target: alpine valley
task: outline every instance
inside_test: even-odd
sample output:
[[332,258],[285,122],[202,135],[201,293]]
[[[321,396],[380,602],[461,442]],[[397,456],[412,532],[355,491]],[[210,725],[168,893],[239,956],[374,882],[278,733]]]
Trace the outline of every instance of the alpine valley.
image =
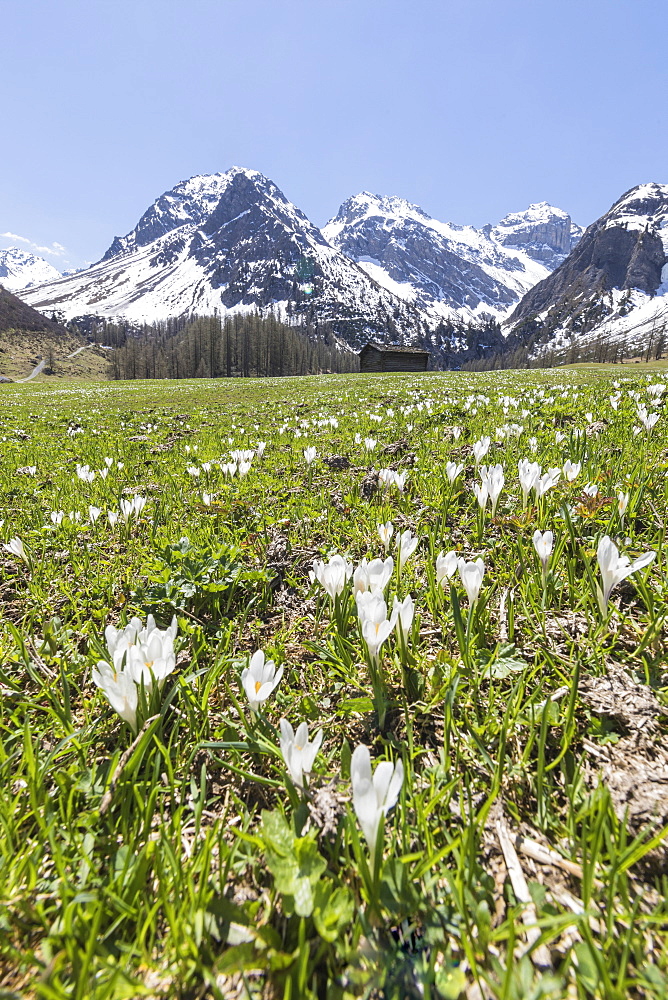
[[101,260],[85,270],[60,277],[0,254],[0,279],[34,309],[66,320],[119,319],[138,326],[180,317],[268,313],[354,350],[370,339],[429,348],[439,365],[456,363],[526,345],[539,353],[548,344],[567,346],[576,338],[625,337],[631,330],[646,340],[668,316],[668,186],[647,183],[625,194],[608,213],[584,231],[564,211],[542,202],[481,228],[438,221],[402,198],[362,193],[349,198],[321,231],[267,178],[255,170],[234,167],[224,173],[191,177],[160,196],[126,236],[115,238]]

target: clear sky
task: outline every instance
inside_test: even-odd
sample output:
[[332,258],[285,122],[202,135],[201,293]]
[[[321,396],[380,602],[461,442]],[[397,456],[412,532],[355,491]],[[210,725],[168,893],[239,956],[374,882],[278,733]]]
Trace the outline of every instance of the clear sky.
[[668,182],[666,0],[235,0],[0,0],[0,234],[0,246],[35,244],[60,269],[99,259],[115,235],[127,233],[154,199],[181,179],[238,165],[260,169],[319,226],[325,224],[345,198],[362,190],[404,196],[438,219],[480,226],[542,199],[567,210],[580,224],[589,224],[630,187],[649,180]]

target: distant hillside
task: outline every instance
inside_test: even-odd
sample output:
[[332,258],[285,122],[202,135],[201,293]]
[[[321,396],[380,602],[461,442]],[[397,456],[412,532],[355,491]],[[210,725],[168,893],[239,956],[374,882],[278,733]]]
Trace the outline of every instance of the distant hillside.
[[64,379],[104,379],[108,377],[110,353],[67,330],[24,303],[13,294],[0,286],[0,375],[13,380],[26,378],[43,359],[46,367],[38,379],[53,377]]
[[48,319],[38,311],[27,305],[23,301],[0,285],[0,332],[8,330],[20,330],[46,332],[60,336],[65,335],[65,329],[58,324]]
[[44,361],[44,367],[37,377],[37,381],[64,380],[106,380],[109,376],[110,357],[113,353],[96,344],[91,344],[76,335],[66,333],[55,338],[52,332],[8,330],[0,333],[0,376],[14,380],[26,379],[40,362]]

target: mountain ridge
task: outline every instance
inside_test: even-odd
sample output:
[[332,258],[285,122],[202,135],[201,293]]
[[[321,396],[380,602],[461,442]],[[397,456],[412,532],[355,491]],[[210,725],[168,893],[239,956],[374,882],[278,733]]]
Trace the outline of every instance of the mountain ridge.
[[[116,236],[101,259],[86,270],[20,291],[25,301],[35,308],[62,313],[67,320],[86,315],[146,324],[174,317],[255,311],[309,326],[316,336],[332,336],[343,346],[356,350],[368,339],[425,347],[445,362],[463,359],[480,350],[499,347],[490,331],[500,321],[509,343],[531,339],[537,333],[564,339],[601,333],[602,325],[623,331],[629,327],[628,314],[643,331],[668,304],[661,287],[668,284],[668,186],[651,182],[628,189],[601,218],[583,230],[564,210],[541,201],[481,228],[440,221],[403,197],[362,192],[345,200],[334,217],[320,230],[263,173],[234,166],[224,173],[192,176],[157,197],[126,236]],[[494,344],[467,335],[468,325],[486,329]]]
[[68,320],[88,313],[110,318],[122,316],[135,322],[152,322],[173,316],[272,310],[294,322],[305,320],[317,326],[327,326],[350,347],[357,347],[368,335],[384,335],[408,343],[422,339],[427,331],[419,311],[387,292],[352,261],[327,242],[317,228],[282,193],[273,182],[257,171],[236,167],[224,174],[198,175],[176,185],[157,199],[126,237],[116,237],[102,259],[83,272],[27,291],[24,298],[36,308],[61,310]]
[[505,329],[525,338],[538,330],[553,344],[566,347],[576,336],[580,344],[603,336],[614,342],[637,341],[640,347],[658,325],[668,323],[668,186],[650,182],[630,188],[602,216],[589,226],[570,255],[552,274],[528,291],[506,322]]
[[[422,208],[397,197],[375,195],[365,191],[346,200],[336,215],[322,230],[326,238],[364,268],[369,274],[394,293],[422,309],[434,324],[445,318],[475,322],[482,318],[503,317],[517,304],[527,290],[547,275],[569,252],[571,238],[576,242],[582,230],[573,224],[567,213],[544,203],[505,217],[495,227],[489,224],[481,229],[432,219]],[[568,232],[569,249],[554,244],[555,220]],[[531,209],[544,208],[539,219],[532,220]]]

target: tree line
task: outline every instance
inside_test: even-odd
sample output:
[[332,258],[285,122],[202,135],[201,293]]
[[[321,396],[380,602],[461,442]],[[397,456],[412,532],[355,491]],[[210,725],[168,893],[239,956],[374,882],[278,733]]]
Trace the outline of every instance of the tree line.
[[317,374],[327,372],[352,372],[360,369],[357,354],[339,347],[331,329],[321,326],[317,329],[289,326],[272,316],[264,317],[254,312],[222,318],[217,316],[200,317],[187,321],[176,321],[130,330],[116,324],[99,325],[91,332],[95,339],[107,343],[114,339],[116,348],[110,360],[112,379],[132,379],[244,377],[267,377]]

